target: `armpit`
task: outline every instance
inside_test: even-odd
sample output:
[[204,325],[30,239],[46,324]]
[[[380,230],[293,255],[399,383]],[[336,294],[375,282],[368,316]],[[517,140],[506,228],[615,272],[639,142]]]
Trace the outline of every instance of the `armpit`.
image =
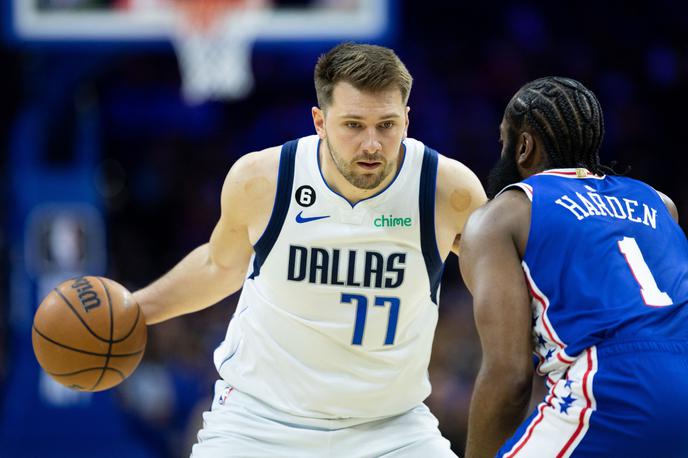
[[459,250],[461,238],[461,234],[458,234],[455,238],[451,248],[451,251],[457,255],[459,254]]

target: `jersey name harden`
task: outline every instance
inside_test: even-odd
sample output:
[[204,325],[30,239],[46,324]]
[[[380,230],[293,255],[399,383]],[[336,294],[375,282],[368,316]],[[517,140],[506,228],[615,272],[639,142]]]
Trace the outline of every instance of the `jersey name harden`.
[[599,194],[592,187],[584,186],[589,191],[585,197],[582,193],[576,192],[574,196],[562,195],[555,203],[569,210],[579,221],[591,216],[604,216],[619,219],[625,219],[629,221],[646,225],[656,229],[657,210],[644,203],[634,200],[626,198],[621,198]]
[[[396,252],[386,255],[375,251],[350,249],[344,250],[290,245],[289,249],[288,272],[288,281],[305,281],[315,284],[324,284],[363,287],[386,288],[396,288],[403,284],[406,259],[406,253]],[[356,262],[364,264],[364,270],[356,269]],[[346,268],[340,269],[340,265]]]

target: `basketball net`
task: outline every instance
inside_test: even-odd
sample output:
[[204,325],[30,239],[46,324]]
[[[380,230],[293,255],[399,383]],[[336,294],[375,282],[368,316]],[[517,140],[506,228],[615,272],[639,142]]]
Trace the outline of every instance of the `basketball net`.
[[172,42],[178,59],[182,81],[182,90],[184,98],[190,103],[199,103],[209,100],[232,100],[239,99],[247,95],[253,87],[253,78],[251,70],[251,52],[261,22],[266,18],[262,13],[270,4],[272,0],[175,0],[174,5],[179,13]]

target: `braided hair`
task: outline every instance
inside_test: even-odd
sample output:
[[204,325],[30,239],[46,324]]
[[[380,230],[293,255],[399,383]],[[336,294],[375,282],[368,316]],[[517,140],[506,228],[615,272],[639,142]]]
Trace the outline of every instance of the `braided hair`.
[[561,77],[546,77],[529,82],[520,89],[507,106],[505,116],[515,128],[520,129],[526,126],[531,128],[541,139],[549,161],[548,168],[561,168],[584,167],[596,175],[614,174],[612,169],[601,164],[599,158],[599,150],[604,133],[604,126],[601,106],[594,93],[575,80]]

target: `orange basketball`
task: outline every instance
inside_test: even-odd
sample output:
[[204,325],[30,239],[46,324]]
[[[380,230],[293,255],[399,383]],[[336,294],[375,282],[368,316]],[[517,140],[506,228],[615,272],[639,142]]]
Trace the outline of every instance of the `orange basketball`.
[[143,356],[147,335],[145,320],[140,308],[129,291],[121,285],[107,278],[87,276],[63,282],[45,297],[34,316],[32,335],[34,352],[41,367],[56,381],[70,388],[82,391],[101,391],[118,385],[135,370]]

